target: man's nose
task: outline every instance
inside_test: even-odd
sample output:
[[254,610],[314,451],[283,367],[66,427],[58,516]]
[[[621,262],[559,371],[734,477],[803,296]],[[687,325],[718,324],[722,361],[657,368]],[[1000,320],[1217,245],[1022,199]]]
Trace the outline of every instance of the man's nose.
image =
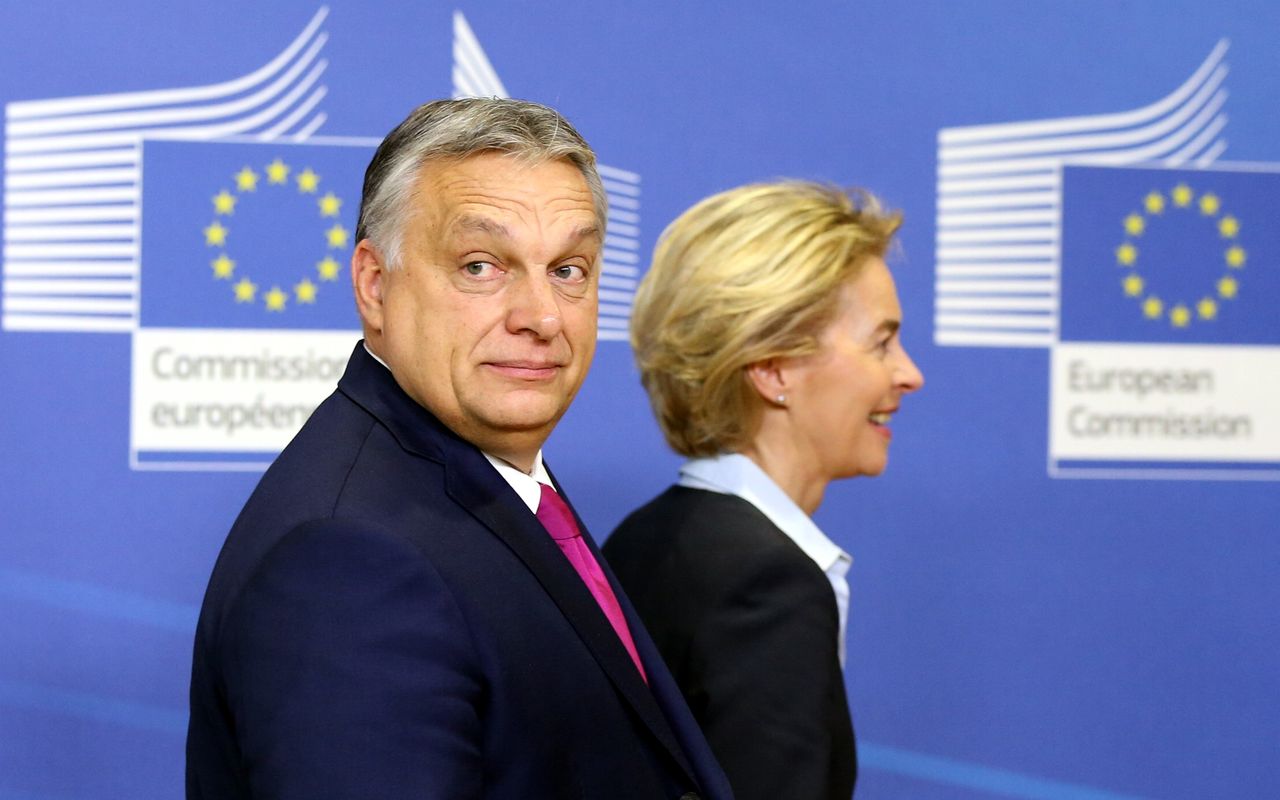
[[507,328],[511,333],[531,332],[541,340],[550,340],[559,335],[562,329],[562,320],[558,297],[548,275],[542,270],[532,270],[519,278],[507,291],[510,299],[507,316]]

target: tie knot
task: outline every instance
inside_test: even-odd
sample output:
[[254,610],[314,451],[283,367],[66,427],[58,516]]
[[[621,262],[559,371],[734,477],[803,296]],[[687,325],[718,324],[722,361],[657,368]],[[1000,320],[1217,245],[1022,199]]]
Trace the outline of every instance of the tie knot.
[[580,534],[572,513],[565,502],[552,487],[546,484],[541,484],[541,496],[536,515],[553,539],[558,540],[572,539]]

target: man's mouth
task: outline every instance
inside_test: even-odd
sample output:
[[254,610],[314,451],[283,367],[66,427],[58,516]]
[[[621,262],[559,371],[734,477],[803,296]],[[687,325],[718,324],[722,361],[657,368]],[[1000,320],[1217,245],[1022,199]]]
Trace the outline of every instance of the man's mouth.
[[510,377],[533,380],[551,378],[564,365],[553,361],[511,360],[513,361],[497,361],[488,363],[489,367],[501,373]]

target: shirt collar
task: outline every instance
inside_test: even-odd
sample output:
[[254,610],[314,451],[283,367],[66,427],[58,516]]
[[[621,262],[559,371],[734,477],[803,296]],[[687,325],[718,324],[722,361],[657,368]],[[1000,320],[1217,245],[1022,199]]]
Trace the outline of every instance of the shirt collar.
[[541,498],[541,485],[545,484],[555,488],[545,468],[541,450],[536,453],[532,470],[527,474],[509,463],[487,453],[482,453],[498,472],[511,486],[530,511],[536,514]]
[[790,538],[825,572],[846,573],[852,561],[851,557],[823,533],[813,521],[758,465],[745,455],[734,453],[708,458],[694,459],[681,466],[679,485],[738,496],[752,504]]

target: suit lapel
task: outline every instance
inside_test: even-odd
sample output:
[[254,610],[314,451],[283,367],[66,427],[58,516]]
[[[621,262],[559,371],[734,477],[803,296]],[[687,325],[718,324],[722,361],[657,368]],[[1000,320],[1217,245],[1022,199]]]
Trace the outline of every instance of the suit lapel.
[[[525,564],[559,608],[619,692],[690,777],[696,777],[683,749],[651,690],[644,682],[615,632],[582,580],[534,515],[524,506],[477,450],[468,446],[450,453],[446,461],[446,491],[465,509],[503,541]],[[598,562],[604,563],[581,520],[576,521]],[[633,635],[642,628],[627,604],[624,612]],[[651,667],[649,657],[641,660],[650,674],[666,672],[665,666]],[[616,595],[622,595],[616,581],[605,568]]]

